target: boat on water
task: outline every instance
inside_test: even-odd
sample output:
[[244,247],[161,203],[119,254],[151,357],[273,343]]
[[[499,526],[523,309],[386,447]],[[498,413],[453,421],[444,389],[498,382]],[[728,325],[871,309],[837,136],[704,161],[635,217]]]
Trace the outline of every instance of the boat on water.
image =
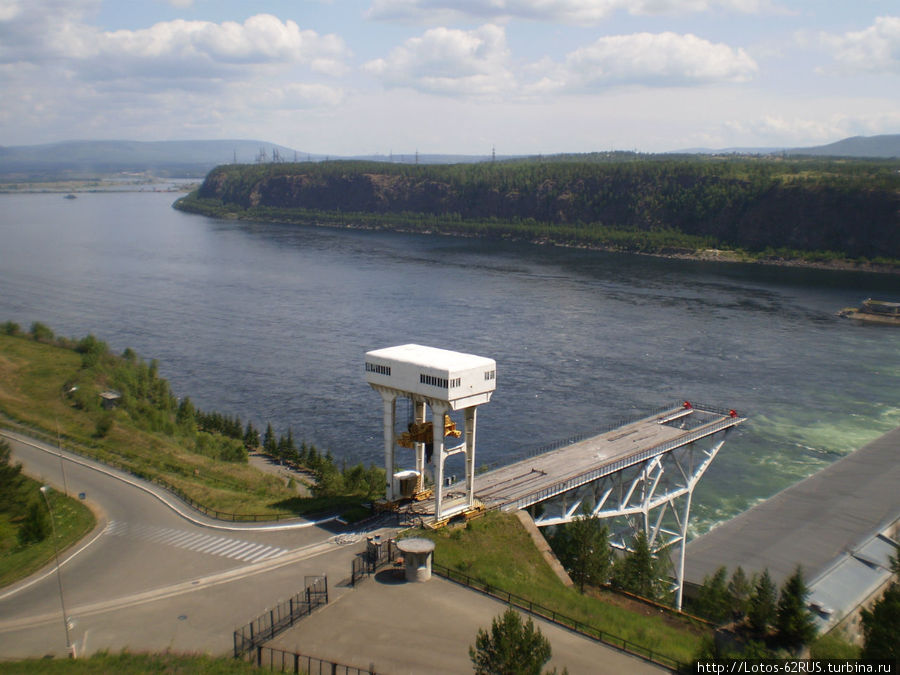
[[838,314],[843,317],[867,322],[900,326],[900,302],[890,302],[868,298],[862,302],[861,306],[857,308],[844,308]]
[[64,196],[65,199],[75,199],[78,197],[74,194],[69,193]]

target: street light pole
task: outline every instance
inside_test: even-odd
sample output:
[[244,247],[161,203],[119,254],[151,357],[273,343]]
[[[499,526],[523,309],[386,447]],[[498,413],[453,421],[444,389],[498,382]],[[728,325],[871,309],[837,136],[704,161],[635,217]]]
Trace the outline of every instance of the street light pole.
[[60,599],[66,639],[67,654],[69,658],[74,658],[69,632],[68,620],[64,600],[59,559],[58,543],[55,526],[55,517],[48,498],[49,486],[44,485],[39,488],[42,494],[50,515],[56,562],[56,568]]

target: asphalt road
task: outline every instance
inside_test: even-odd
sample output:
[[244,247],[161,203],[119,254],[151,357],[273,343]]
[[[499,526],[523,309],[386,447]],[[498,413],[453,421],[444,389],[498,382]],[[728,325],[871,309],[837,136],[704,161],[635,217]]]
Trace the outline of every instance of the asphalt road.
[[[62,556],[61,577],[72,642],[79,655],[102,649],[165,650],[227,654],[232,646],[232,631],[303,588],[304,576],[327,573],[333,595],[342,593],[341,581],[349,577],[351,557],[359,550],[359,535],[344,532],[340,524],[299,522],[268,525],[222,523],[205,518],[157,488],[109,468],[30,440],[4,432],[16,461],[22,462],[25,473],[73,496],[83,492],[87,503],[98,516],[98,526],[89,536]],[[0,591],[0,659],[66,654],[65,630],[54,564],[28,579]]]
[[[364,667],[374,662],[381,673],[452,673],[469,671],[468,650],[477,632],[503,611],[503,604],[438,578],[427,584],[399,584],[384,572],[355,591],[349,587],[350,561],[364,546],[363,534],[344,531],[334,523],[315,524],[235,525],[210,521],[155,487],[105,467],[62,453],[66,488],[71,495],[82,493],[99,518],[96,530],[62,556],[62,583],[71,641],[78,657],[100,650],[166,651],[231,655],[234,631],[305,587],[305,576],[327,575],[331,603],[274,640],[274,646]],[[49,656],[64,658],[67,647],[55,564],[0,592],[0,661]],[[661,672],[658,667],[549,624],[538,623],[553,645],[554,664],[567,666],[571,673]],[[28,474],[58,489],[63,489],[60,454],[53,448],[0,431],[9,440],[15,460],[21,461]],[[391,530],[375,530],[384,536],[394,535]]]

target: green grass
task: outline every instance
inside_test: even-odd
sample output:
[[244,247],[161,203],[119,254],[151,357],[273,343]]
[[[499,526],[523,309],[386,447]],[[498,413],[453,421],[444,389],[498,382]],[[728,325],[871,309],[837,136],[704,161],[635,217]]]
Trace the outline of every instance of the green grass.
[[[0,587],[8,585],[31,574],[53,560],[55,553],[52,531],[43,541],[23,547],[19,545],[17,538],[18,524],[12,521],[7,513],[0,513]],[[48,496],[54,515],[59,549],[61,553],[79,540],[93,529],[96,521],[90,510],[78,500],[52,490]],[[22,490],[24,500],[39,499],[43,505],[43,497],[39,494],[40,483],[26,478],[25,484]]]
[[852,644],[836,633],[832,632],[819,637],[810,645],[810,658],[817,659],[837,659],[842,660],[855,659],[859,659],[861,648]]
[[463,528],[416,532],[416,536],[424,536],[436,542],[435,562],[465,573],[502,590],[518,595],[559,613],[682,662],[689,662],[699,652],[702,637],[709,630],[687,619],[666,618],[657,611],[650,616],[585,595],[565,586],[551,570],[516,517],[509,514],[493,512]]
[[133,654],[126,652],[115,654],[101,652],[84,659],[57,659],[53,660],[33,659],[14,662],[0,662],[0,674],[11,675],[22,673],[29,674],[96,675],[105,675],[113,673],[117,675],[126,675],[152,673],[165,673],[169,675],[226,675],[250,673],[259,673],[259,669],[245,662],[229,658],[217,658],[201,655],[183,655],[170,653],[156,654]]

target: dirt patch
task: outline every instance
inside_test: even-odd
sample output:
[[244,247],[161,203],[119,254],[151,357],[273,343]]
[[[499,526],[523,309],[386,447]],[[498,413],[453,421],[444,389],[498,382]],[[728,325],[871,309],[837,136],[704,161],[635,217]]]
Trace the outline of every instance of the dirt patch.
[[281,464],[276,460],[262,453],[250,453],[249,460],[250,465],[265,473],[277,476],[288,482],[293,479],[294,483],[294,487],[299,497],[303,498],[312,497],[311,487],[315,484],[314,478],[310,474],[294,469],[289,466]]

